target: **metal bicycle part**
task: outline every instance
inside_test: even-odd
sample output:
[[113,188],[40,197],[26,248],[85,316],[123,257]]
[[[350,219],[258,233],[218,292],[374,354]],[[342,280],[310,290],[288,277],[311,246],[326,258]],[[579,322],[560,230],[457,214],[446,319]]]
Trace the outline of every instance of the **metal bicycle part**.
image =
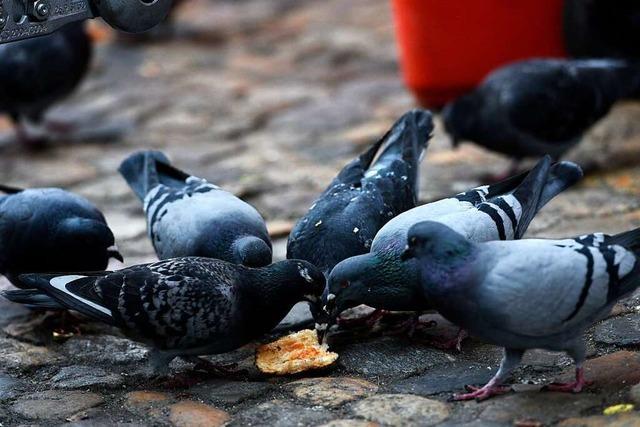
[[0,0],[0,44],[49,34],[69,23],[101,16],[107,24],[119,30],[127,32],[140,32],[148,30],[164,20],[171,8],[172,0]]

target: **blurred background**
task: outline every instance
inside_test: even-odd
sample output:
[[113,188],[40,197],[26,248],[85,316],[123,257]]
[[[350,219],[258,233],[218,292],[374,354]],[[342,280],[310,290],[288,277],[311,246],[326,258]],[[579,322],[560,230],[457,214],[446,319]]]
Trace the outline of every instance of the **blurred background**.
[[[226,188],[257,207],[266,218],[275,244],[275,258],[284,258],[288,231],[344,164],[381,136],[401,113],[418,105],[439,109],[444,102],[473,88],[492,69],[512,60],[534,56],[604,55],[584,37],[576,37],[585,19],[585,1],[569,19],[562,0],[513,3],[505,0],[471,1],[463,7],[456,2],[397,0],[183,0],[176,4],[167,24],[141,37],[118,34],[98,21],[88,23],[95,49],[88,73],[76,91],[48,111],[47,117],[82,121],[96,127],[120,124],[127,132],[98,143],[78,136],[57,138],[35,149],[10,141],[14,131],[8,118],[0,120],[0,132],[6,134],[0,149],[0,182],[25,187],[59,186],[86,196],[104,212],[128,265],[156,259],[146,235],[142,208],[116,170],[120,162],[134,150],[152,148],[164,151],[176,166]],[[579,188],[555,200],[534,222],[531,234],[568,235],[591,230],[618,231],[640,223],[636,162],[640,148],[640,104],[625,101],[587,132],[584,142],[568,153],[567,159],[600,166]],[[469,143],[453,149],[438,117],[437,130],[422,166],[421,203],[476,186],[484,174],[504,172],[509,159]],[[567,22],[574,28],[569,44],[565,35]]]

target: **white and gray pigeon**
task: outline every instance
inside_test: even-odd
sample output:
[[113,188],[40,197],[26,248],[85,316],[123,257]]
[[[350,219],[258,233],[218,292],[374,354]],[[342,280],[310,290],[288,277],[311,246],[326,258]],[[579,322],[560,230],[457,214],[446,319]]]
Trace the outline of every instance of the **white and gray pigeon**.
[[582,176],[581,168],[574,163],[564,162],[551,165],[549,157],[544,157],[531,171],[492,185],[479,187],[457,195],[414,208],[399,215],[387,223],[376,235],[369,253],[344,260],[333,269],[328,279],[329,292],[327,306],[332,320],[345,309],[361,304],[380,309],[402,311],[423,311],[431,309],[431,302],[424,298],[419,283],[419,271],[417,261],[403,262],[399,259],[406,245],[407,232],[415,224],[427,220],[436,221],[452,228],[469,240],[475,242],[518,239],[522,237],[537,212],[554,197],[580,180]]
[[16,286],[23,286],[17,277],[21,274],[31,272],[59,272],[105,270],[111,257],[123,261],[115,245],[114,236],[103,215],[90,201],[76,194],[57,188],[22,189],[5,186],[0,186],[0,191],[7,194],[0,196],[0,273],[4,275]]
[[510,390],[503,383],[513,368],[517,366],[526,350],[536,348],[567,352],[576,362],[576,381],[565,384],[555,383],[546,387],[553,391],[580,392],[588,382],[584,379],[583,364],[585,356],[584,330],[608,314],[617,300],[635,290],[640,284],[640,228],[613,236],[598,233],[563,240],[524,239],[519,241],[474,243],[445,225],[435,222],[423,222],[412,227],[408,234],[408,244],[403,259],[416,258],[420,268],[422,291],[444,317],[482,339],[505,348],[505,353],[497,374],[482,388],[470,387],[471,392],[454,397],[459,400],[482,399]]
[[142,151],[133,154],[122,162],[119,170],[135,193],[143,202],[147,220],[148,232],[158,257],[162,259],[189,256],[198,256],[214,258],[251,267],[258,267],[270,264],[272,260],[272,247],[264,219],[256,209],[236,196],[205,180],[185,173],[173,167],[163,153],[156,151]]
[[176,356],[207,366],[196,356],[229,352],[259,337],[276,326],[298,301],[317,303],[325,285],[325,276],[308,262],[297,260],[288,260],[255,269],[215,259],[198,257],[185,257],[165,260],[150,264],[139,265],[112,272],[81,273],[66,275],[29,274],[20,276],[20,280],[31,290],[3,291],[2,295],[11,301],[48,308],[47,296],[56,304],[81,313],[93,319],[118,327],[127,335],[152,347],[149,357],[151,372],[157,375],[165,374],[169,364]]
[[357,158],[347,164],[297,223],[290,234],[287,247],[287,258],[308,260],[328,275],[332,268],[343,259],[368,252],[378,230],[393,217],[415,206],[417,202],[419,165],[433,130],[432,116],[430,112],[416,109],[405,113],[383,137]]

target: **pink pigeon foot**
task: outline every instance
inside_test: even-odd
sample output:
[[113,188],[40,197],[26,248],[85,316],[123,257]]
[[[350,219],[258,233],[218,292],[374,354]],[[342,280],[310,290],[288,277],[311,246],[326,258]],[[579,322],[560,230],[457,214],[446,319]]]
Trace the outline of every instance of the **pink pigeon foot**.
[[375,325],[377,321],[381,319],[386,314],[385,310],[377,309],[368,315],[363,317],[352,319],[346,319],[338,317],[337,322],[341,327],[350,328],[366,326],[366,327],[371,328]]
[[593,384],[593,381],[589,381],[585,380],[584,376],[584,372],[583,368],[576,368],[576,377],[575,381],[566,383],[552,383],[544,387],[544,390],[549,391],[563,392],[578,393],[582,391],[586,387]]
[[462,401],[476,399],[474,400],[481,401],[487,399],[491,397],[507,393],[513,390],[512,389],[511,386],[495,385],[489,383],[483,387],[478,387],[467,385],[466,389],[471,392],[462,394],[456,394],[453,396],[453,400],[458,401]]

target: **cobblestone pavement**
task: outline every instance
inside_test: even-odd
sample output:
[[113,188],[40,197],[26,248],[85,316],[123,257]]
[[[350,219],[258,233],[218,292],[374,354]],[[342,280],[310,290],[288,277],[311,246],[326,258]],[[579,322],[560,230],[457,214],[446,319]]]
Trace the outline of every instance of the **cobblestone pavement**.
[[[231,190],[256,206],[268,219],[278,258],[284,257],[287,231],[343,164],[384,132],[396,117],[415,104],[399,79],[391,16],[387,0],[216,0],[192,0],[178,11],[178,39],[139,46],[106,41],[100,45],[91,74],[77,95],[51,113],[104,123],[127,120],[135,127],[122,141],[105,144],[62,144],[35,154],[7,144],[0,155],[0,182],[24,186],[61,186],[87,196],[104,210],[128,265],[154,260],[139,203],[115,171],[120,161],[135,148],[162,148],[177,165]],[[2,425],[112,425],[116,424],[193,426],[238,425],[314,425],[339,426],[406,425],[538,425],[560,423],[565,426],[640,425],[638,412],[604,416],[603,409],[614,404],[640,402],[640,342],[640,305],[634,297],[617,306],[613,315],[592,330],[586,371],[596,384],[580,395],[537,392],[542,383],[572,374],[570,360],[564,355],[532,350],[515,374],[516,392],[484,402],[451,403],[446,398],[466,383],[484,383],[497,368],[500,350],[472,339],[465,342],[461,353],[441,351],[423,343],[424,339],[383,336],[353,338],[334,347],[341,354],[336,368],[286,379],[260,376],[252,367],[253,345],[222,357],[249,369],[249,374],[235,378],[213,378],[191,371],[188,364],[174,363],[175,384],[145,381],[141,374],[147,350],[98,324],[83,324],[78,334],[66,340],[53,340],[39,332],[44,319],[0,300],[0,418]],[[532,224],[530,236],[570,236],[593,231],[616,232],[640,225],[640,175],[636,166],[640,155],[640,105],[620,105],[569,157],[597,170],[578,187],[553,201]],[[421,200],[431,200],[476,185],[481,174],[506,169],[505,159],[467,144],[453,152],[439,125],[422,170]],[[440,330],[450,334],[455,329],[440,321]]]

